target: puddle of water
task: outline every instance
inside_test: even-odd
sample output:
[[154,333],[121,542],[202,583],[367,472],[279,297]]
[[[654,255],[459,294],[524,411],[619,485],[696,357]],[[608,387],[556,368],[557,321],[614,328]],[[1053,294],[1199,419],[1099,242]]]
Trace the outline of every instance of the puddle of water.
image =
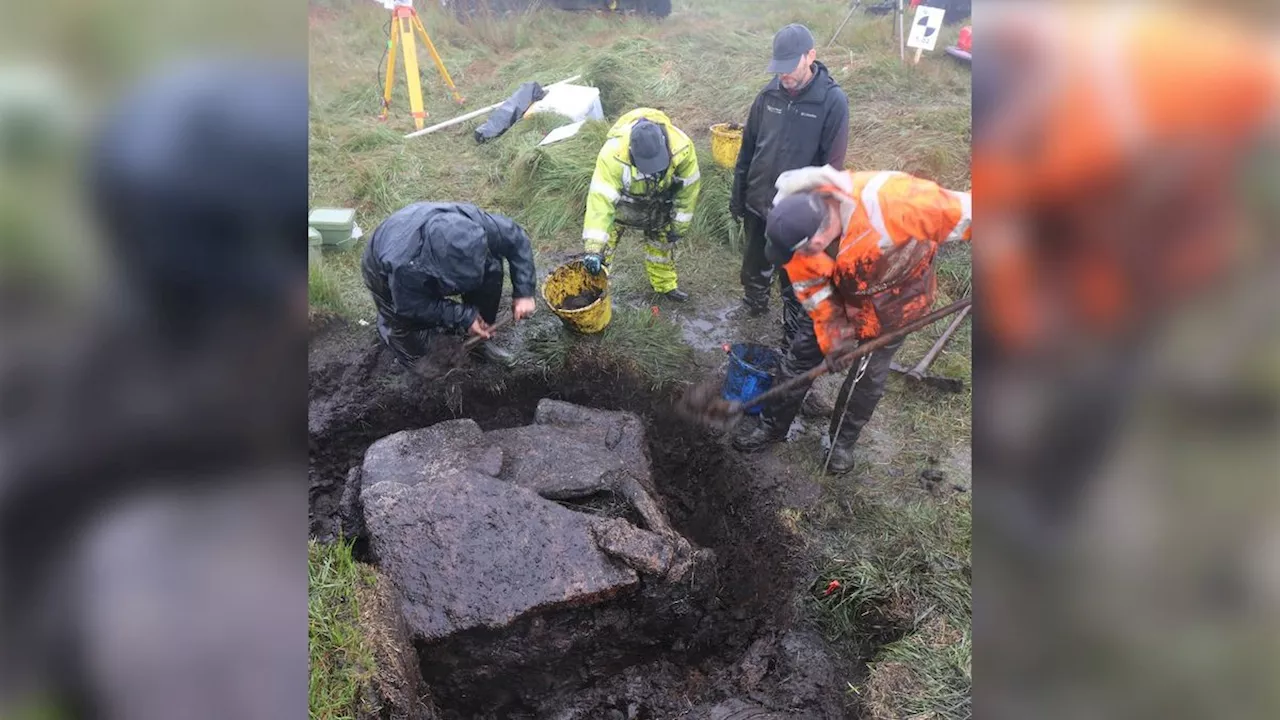
[[736,303],[701,313],[697,316],[678,316],[677,320],[681,328],[683,340],[695,350],[712,352],[722,350],[723,344],[735,342],[737,333],[734,323],[728,318],[737,306]]

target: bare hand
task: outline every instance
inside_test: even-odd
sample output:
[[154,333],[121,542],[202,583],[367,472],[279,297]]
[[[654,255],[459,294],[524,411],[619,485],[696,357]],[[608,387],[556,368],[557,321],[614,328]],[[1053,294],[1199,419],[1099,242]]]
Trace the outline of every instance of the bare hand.
[[485,322],[482,318],[476,317],[468,331],[470,335],[487,339],[492,338],[492,327]]
[[534,314],[536,309],[534,298],[516,298],[513,302],[513,309],[514,319],[518,321],[528,317]]

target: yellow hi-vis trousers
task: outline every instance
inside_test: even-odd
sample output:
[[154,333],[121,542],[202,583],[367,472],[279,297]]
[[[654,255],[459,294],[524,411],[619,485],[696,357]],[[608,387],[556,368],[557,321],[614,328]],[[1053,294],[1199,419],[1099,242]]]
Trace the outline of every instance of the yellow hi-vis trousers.
[[[674,259],[674,246],[666,241],[667,233],[665,230],[645,239],[645,269],[652,288],[656,293],[665,293],[678,288],[678,281]],[[632,228],[621,228],[615,225],[611,232],[604,248],[603,261],[606,266],[611,265],[617,243],[624,232],[629,229],[633,232],[643,232]]]

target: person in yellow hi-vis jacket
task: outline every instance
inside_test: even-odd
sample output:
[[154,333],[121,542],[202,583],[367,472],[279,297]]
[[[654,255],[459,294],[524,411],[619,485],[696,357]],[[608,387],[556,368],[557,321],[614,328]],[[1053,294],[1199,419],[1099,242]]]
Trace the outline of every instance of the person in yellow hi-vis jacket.
[[583,231],[586,255],[584,262],[590,272],[597,275],[609,266],[617,242],[625,228],[635,228],[645,234],[646,271],[654,292],[679,302],[687,301],[689,294],[679,289],[673,251],[676,244],[687,231],[692,221],[700,186],[700,174],[694,145],[687,135],[673,125],[665,113],[651,108],[639,108],[622,116],[610,130],[598,157],[588,196]]

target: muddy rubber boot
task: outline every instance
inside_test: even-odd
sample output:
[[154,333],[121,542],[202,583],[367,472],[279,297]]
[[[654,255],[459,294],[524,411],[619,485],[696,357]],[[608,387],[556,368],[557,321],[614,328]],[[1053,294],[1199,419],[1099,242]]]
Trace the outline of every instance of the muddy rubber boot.
[[681,303],[688,301],[689,295],[685,292],[677,288],[662,294],[667,298],[673,301]]
[[744,452],[755,452],[761,450],[770,445],[782,441],[785,437],[786,433],[785,429],[780,431],[759,417],[754,422],[746,423],[735,437],[732,444],[738,450]]
[[[827,465],[827,474],[832,475],[842,475],[847,473],[853,469],[855,464],[855,456],[852,446],[837,445],[831,452],[829,463]],[[825,457],[821,458],[825,461]]]
[[471,352],[472,356],[484,362],[507,368],[515,367],[515,357],[511,352],[495,346],[488,342],[484,342],[472,349]]
[[755,301],[749,298],[744,298],[742,303],[741,310],[746,313],[749,317],[756,318],[764,316],[768,311],[768,300],[761,302]]

